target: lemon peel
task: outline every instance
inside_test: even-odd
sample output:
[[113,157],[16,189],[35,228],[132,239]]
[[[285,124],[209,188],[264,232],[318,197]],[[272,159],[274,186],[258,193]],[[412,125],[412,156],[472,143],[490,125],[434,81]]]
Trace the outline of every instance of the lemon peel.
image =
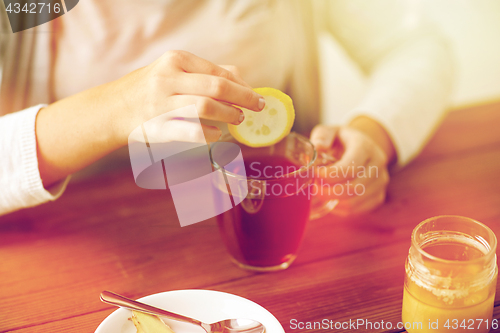
[[292,100],[289,96],[277,89],[266,87],[261,88],[256,88],[253,90],[265,98],[266,104],[262,111],[257,112],[242,108],[245,118],[243,122],[238,125],[229,124],[228,127],[230,133],[236,140],[250,147],[263,147],[273,145],[281,140],[289,134],[293,125],[295,117],[295,113]]

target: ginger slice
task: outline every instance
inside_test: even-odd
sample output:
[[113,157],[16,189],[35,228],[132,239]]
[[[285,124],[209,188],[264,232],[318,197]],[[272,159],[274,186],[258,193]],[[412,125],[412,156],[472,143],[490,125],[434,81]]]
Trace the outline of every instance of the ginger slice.
[[137,333],[174,333],[174,331],[157,316],[144,313],[136,311],[132,311],[132,315],[131,319],[137,329]]

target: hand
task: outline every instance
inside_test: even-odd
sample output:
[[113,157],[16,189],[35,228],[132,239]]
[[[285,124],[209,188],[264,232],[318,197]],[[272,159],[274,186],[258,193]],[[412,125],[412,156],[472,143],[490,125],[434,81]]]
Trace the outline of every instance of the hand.
[[[252,90],[235,72],[213,64],[208,61],[183,51],[172,51],[166,53],[152,64],[137,70],[117,80],[84,91],[56,102],[40,110],[36,119],[37,158],[43,185],[47,187],[58,180],[83,168],[128,143],[128,137],[133,130],[148,120],[184,106],[195,104],[200,118],[235,124],[242,123],[240,106],[255,111],[263,109],[265,102],[263,98]],[[187,141],[204,143],[217,140],[222,133],[215,127],[195,124],[178,116],[166,121],[162,126],[162,139],[166,141]]]
[[[395,152],[392,143],[385,132],[379,132],[382,128],[370,118],[355,119],[349,126],[338,127],[319,125],[314,128],[311,134],[311,141],[319,152],[333,149],[336,140],[342,145],[344,152],[339,160],[333,164],[326,167],[317,168],[319,176],[323,186],[318,189],[325,200],[335,198],[339,200],[339,204],[331,212],[338,215],[347,215],[368,212],[384,203],[386,196],[386,191],[389,180],[388,164],[395,158]],[[386,152],[385,147],[389,147]],[[388,142],[382,140],[390,140]]]
[[[242,107],[256,111],[262,110],[265,103],[263,98],[252,90],[250,86],[244,82],[233,68],[219,66],[185,51],[169,51],[153,63],[143,68],[137,70],[110,84],[109,90],[113,92],[109,95],[119,105],[115,119],[119,121],[113,125],[117,137],[121,141],[125,140],[133,129],[150,119],[187,105],[196,105],[199,117],[203,119],[225,122],[238,125],[243,121],[244,113],[237,107]],[[196,124],[177,117],[164,123],[161,130],[165,133],[162,138],[166,141],[190,141],[203,143],[217,141],[221,134],[219,129],[212,126],[202,125],[202,129]]]

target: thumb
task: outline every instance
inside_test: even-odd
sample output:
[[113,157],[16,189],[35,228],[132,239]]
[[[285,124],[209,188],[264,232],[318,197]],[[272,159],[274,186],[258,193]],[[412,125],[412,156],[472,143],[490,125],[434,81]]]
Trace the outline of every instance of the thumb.
[[339,127],[335,126],[318,125],[313,128],[311,133],[310,140],[317,150],[326,150],[331,149],[333,145],[339,129]]

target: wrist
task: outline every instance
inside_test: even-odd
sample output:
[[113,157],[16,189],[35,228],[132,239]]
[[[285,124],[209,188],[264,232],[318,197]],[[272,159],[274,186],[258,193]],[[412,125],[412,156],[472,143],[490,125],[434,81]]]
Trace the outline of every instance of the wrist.
[[104,136],[103,139],[107,140],[109,146],[115,149],[119,148],[127,144],[127,138],[128,136],[125,121],[127,117],[124,107],[117,90],[112,81],[90,89],[87,92],[87,99],[94,100],[96,109],[91,110],[92,116],[95,120],[99,119],[100,124],[95,126],[101,131]]
[[127,104],[122,97],[120,86],[114,81],[90,89],[81,93],[82,101],[92,101],[91,105],[87,105],[88,109],[86,111],[88,117],[92,122],[92,126],[96,135],[96,139],[104,146],[112,151],[127,145],[130,132],[130,126],[131,122]]
[[348,126],[349,127],[356,129],[362,132],[372,139],[382,150],[385,154],[387,158],[387,163],[388,165],[396,161],[397,155],[393,142],[386,130],[379,123],[372,119],[366,116],[358,116],[349,123]]

